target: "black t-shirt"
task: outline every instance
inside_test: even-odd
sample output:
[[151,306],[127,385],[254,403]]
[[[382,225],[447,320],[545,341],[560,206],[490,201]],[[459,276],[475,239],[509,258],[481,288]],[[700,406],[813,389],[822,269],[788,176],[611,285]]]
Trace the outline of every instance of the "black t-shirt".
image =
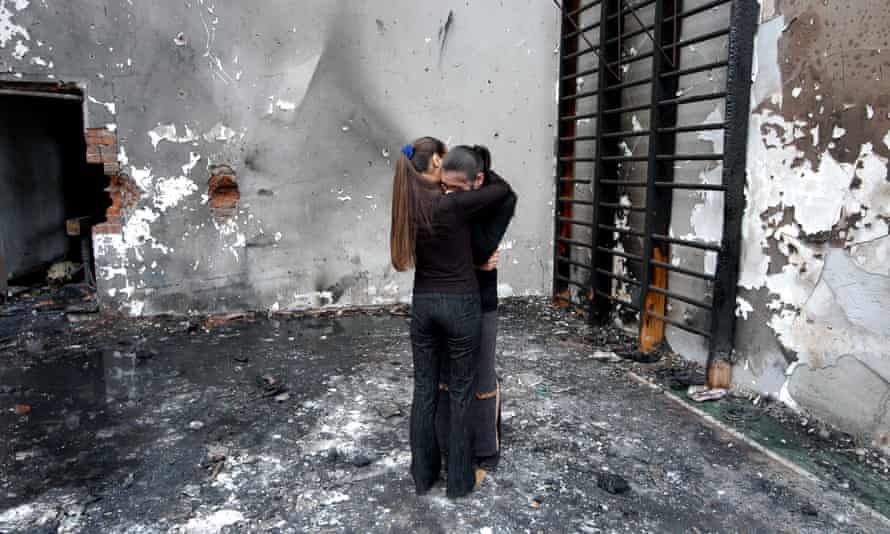
[[504,181],[473,191],[460,191],[444,195],[426,191],[432,204],[432,229],[418,226],[416,244],[416,261],[414,293],[455,293],[462,294],[479,292],[471,243],[471,221],[489,207],[508,196],[512,189]]

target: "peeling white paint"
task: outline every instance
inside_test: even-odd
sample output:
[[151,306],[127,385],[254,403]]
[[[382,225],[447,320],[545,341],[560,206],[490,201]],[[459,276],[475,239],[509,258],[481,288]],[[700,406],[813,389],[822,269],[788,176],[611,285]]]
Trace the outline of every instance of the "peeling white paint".
[[227,142],[231,141],[237,134],[236,131],[220,122],[215,125],[211,130],[204,134],[203,138],[208,142],[218,141]]
[[745,299],[739,296],[736,300],[736,306],[735,313],[736,317],[742,318],[744,320],[748,320],[749,314],[753,312],[754,309],[751,303]]
[[[13,20],[14,14],[7,6],[6,0],[0,0],[0,48],[5,48],[8,42],[17,36],[21,36],[25,41],[30,40],[30,36],[26,28],[17,24]],[[12,7],[18,11],[25,9],[28,5],[28,1],[16,0]]]
[[105,107],[109,114],[116,115],[116,104],[113,102],[103,102],[91,96],[88,96],[88,100],[92,103]]
[[180,144],[194,142],[197,138],[188,126],[184,126],[185,133],[181,136],[178,135],[177,128],[174,124],[160,124],[155,128],[147,133],[155,150],[157,151],[159,143],[163,141]]
[[197,191],[197,185],[190,179],[184,176],[168,178],[159,178],[156,183],[153,201],[155,207],[162,213],[176,206],[185,198]]
[[182,166],[182,170],[184,175],[188,176],[197,164],[202,158],[201,155],[194,152],[190,152],[190,158],[188,163]]
[[152,182],[153,178],[151,168],[147,167],[143,168],[138,168],[132,165],[130,173],[130,176],[139,188],[143,190],[148,190]]
[[30,51],[29,47],[24,44],[21,40],[18,40],[15,47],[13,51],[13,57],[19,61],[23,59],[26,54]]
[[[718,243],[722,239],[723,229],[724,195],[717,191],[703,191],[699,193],[703,201],[693,207],[690,218],[690,223],[696,240],[712,243]],[[711,144],[711,152],[719,154],[724,152],[724,139],[723,132],[718,130],[708,130],[698,133],[698,140]],[[722,183],[723,166],[721,162],[710,165],[700,173],[699,178],[703,184],[718,185]],[[704,271],[708,274],[715,274],[718,256],[716,252],[706,251],[704,255]],[[723,122],[723,112],[718,106],[705,118],[705,123],[718,122]]]

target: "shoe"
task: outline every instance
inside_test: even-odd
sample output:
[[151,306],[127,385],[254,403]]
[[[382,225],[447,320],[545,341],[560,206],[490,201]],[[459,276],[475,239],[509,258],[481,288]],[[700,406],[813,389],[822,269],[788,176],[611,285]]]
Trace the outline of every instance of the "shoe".
[[493,455],[485,457],[478,457],[476,460],[478,467],[485,470],[490,472],[495,470],[499,463],[500,455],[499,451]]

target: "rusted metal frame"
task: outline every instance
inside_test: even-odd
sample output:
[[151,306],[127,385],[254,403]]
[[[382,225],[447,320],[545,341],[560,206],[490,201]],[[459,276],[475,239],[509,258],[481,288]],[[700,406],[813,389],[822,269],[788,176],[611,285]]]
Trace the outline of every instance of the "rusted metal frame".
[[[568,14],[559,0],[553,0],[553,2],[563,14],[563,19],[568,20],[575,30],[579,32],[579,36],[583,39],[588,46],[590,51],[595,53],[606,68],[611,73],[617,77],[615,73],[607,62],[603,60],[603,56],[601,52],[602,48],[606,43],[601,41],[601,45],[597,46],[593,45],[584,32],[580,32],[581,29],[576,21]],[[606,5],[606,0],[603,0],[602,4]]]
[[[563,98],[577,93],[576,79],[578,64],[577,57],[573,60],[564,59],[564,56],[578,50],[579,39],[566,39],[565,36],[573,27],[567,22],[572,18],[563,12],[560,21],[563,38],[560,50],[559,76],[560,82],[559,87],[560,101],[558,105],[558,132],[555,148],[557,158],[567,154],[575,154],[575,144],[573,140],[562,140],[563,137],[572,138],[576,136],[577,122],[573,121],[562,120],[567,115],[574,116],[576,112],[576,100]],[[569,287],[562,278],[569,278],[570,266],[559,263],[558,258],[564,254],[571,255],[571,245],[559,241],[564,238],[570,241],[572,236],[572,225],[561,222],[564,215],[570,219],[573,215],[573,206],[557,203],[554,207],[554,234],[553,295],[558,296]],[[558,160],[554,186],[556,199],[574,195],[575,163]],[[577,11],[580,0],[566,0],[565,7],[573,12]]]
[[[642,288],[640,292],[638,305],[642,313],[639,323],[640,339],[643,339],[646,315],[653,316],[651,310],[647,309],[648,290],[654,277],[653,270],[659,267],[653,264],[654,247],[659,245],[661,258],[670,258],[669,250],[666,243],[656,244],[653,236],[657,234],[667,234],[669,229],[673,197],[671,188],[657,187],[656,182],[672,182],[674,173],[672,160],[666,160],[661,154],[674,154],[676,147],[676,135],[661,133],[659,129],[677,126],[677,106],[668,107],[663,104],[666,95],[675,95],[679,77],[663,78],[661,73],[677,68],[677,63],[668,63],[665,57],[653,56],[651,77],[653,81],[651,93],[650,126],[647,167],[646,206],[642,278]],[[673,13],[682,9],[678,4],[683,0],[658,0],[655,6],[654,19],[656,23],[654,45],[659,47],[664,43],[676,43],[679,38],[679,28],[664,21],[666,13]]]
[[[645,32],[651,41],[654,48],[657,48],[661,53],[667,62],[673,67],[675,63],[662,47],[659,40],[649,31],[648,26],[644,24],[637,13],[638,7],[634,6],[628,1],[630,13]],[[654,18],[656,30],[658,26],[657,22],[663,18],[663,17],[658,16],[659,4],[664,3],[662,2],[656,1],[656,15]]]
[[[603,134],[621,130],[620,114],[604,114],[604,110],[620,108],[622,94],[620,90],[610,90],[611,87],[622,83],[622,78],[609,68],[608,72],[601,69],[599,79],[598,117],[597,124],[597,143],[594,168],[593,201],[594,205],[592,210],[593,224],[591,230],[591,263],[595,268],[591,277],[591,289],[595,297],[591,305],[591,320],[595,323],[603,324],[608,320],[613,308],[612,303],[609,299],[596,298],[597,292],[611,294],[612,280],[601,273],[612,271],[613,255],[601,252],[602,248],[611,250],[615,248],[615,240],[611,233],[599,232],[601,221],[613,222],[605,217],[614,213],[615,209],[604,209],[603,204],[618,204],[617,186],[602,183],[602,179],[607,176],[617,176],[617,162],[604,160],[604,156],[620,154],[617,137],[606,138]],[[611,15],[622,13],[622,0],[603,0],[600,18],[603,22],[600,28],[601,62],[621,61],[621,35],[623,27],[623,17]]]
[[[708,368],[717,359],[731,358],[734,348],[736,321],[735,312],[742,237],[742,219],[745,206],[746,152],[743,148],[737,148],[726,152],[723,164],[724,205],[722,242],[715,274]],[[730,22],[725,121],[727,126],[724,132],[724,147],[746,147],[747,141],[754,37],[758,21],[759,5],[756,0],[732,0]]]

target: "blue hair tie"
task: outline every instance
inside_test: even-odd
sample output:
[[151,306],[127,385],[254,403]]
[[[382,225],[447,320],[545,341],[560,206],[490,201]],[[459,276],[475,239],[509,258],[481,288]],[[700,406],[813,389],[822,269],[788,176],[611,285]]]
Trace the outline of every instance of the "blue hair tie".
[[414,151],[413,145],[409,143],[404,146],[401,150],[402,154],[404,154],[409,160],[413,159]]

